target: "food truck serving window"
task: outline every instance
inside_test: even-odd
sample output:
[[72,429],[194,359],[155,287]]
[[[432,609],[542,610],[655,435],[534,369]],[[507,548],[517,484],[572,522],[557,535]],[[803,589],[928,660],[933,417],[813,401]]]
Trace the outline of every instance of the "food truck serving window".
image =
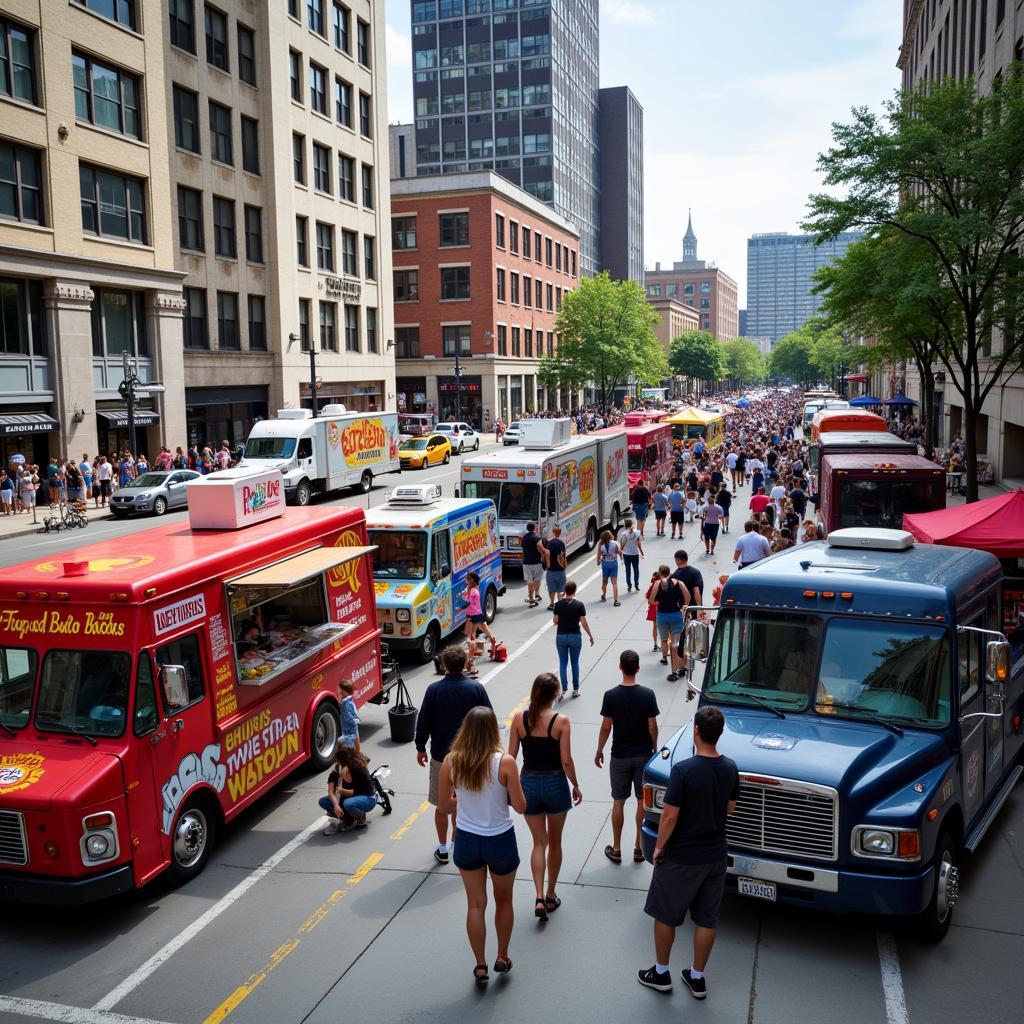
[[373,569],[375,578],[417,580],[423,579],[426,573],[427,535],[424,531],[414,530],[370,530],[369,536],[376,549],[373,555]]
[[30,649],[15,647],[0,647],[0,722],[9,729],[20,729],[28,723],[34,688],[38,659],[36,652]]
[[125,727],[132,662],[129,653],[97,650],[51,650],[45,655],[42,668],[40,690],[35,717],[35,726],[42,731],[77,733],[96,736],[121,736]]

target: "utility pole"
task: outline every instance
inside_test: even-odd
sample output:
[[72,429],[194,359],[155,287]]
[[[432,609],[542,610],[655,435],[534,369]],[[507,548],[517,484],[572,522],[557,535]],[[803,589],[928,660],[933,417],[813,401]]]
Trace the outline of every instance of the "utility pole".
[[462,369],[460,357],[460,341],[457,339],[455,353],[455,363],[454,367],[455,383],[456,422],[461,422],[462,417],[461,402],[461,381]]

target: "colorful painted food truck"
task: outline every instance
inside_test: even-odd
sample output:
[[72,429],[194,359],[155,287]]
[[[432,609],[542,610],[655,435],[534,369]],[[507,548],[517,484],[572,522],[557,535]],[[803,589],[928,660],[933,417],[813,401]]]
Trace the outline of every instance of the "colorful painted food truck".
[[725,436],[725,415],[690,406],[681,409],[664,421],[672,426],[674,443],[677,448],[685,446],[693,448],[698,439],[703,439],[707,450],[713,451],[723,445]]
[[489,623],[495,618],[498,597],[505,593],[494,503],[489,499],[443,499],[437,485],[400,486],[392,490],[386,503],[367,512],[367,527],[370,544],[374,546],[373,565],[377,612],[383,638],[393,650],[413,650],[423,663],[432,660],[442,638],[465,625],[466,612],[463,606],[467,572],[475,572],[479,578],[482,609]]
[[352,679],[358,704],[380,695],[382,678],[371,560],[361,508],[292,509],[285,513],[283,481],[277,472],[208,477],[189,485],[192,524],[169,524],[5,569],[0,576],[0,897],[58,904],[84,903],[142,886],[166,869],[180,882],[201,872],[219,830],[299,764],[329,765],[339,732],[339,680]]
[[[652,492],[658,485],[669,480],[672,472],[674,454],[672,442],[672,427],[667,423],[653,421],[643,413],[630,413],[625,416],[622,425],[604,430],[619,432],[624,430],[627,438],[628,464],[628,481],[630,493],[642,481]],[[600,435],[605,431],[596,431]]]

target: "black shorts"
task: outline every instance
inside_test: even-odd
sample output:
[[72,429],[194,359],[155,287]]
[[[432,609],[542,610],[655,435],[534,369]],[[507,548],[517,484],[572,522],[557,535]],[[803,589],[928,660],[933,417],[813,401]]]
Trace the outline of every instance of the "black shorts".
[[671,510],[671,524],[685,524],[685,510]]
[[667,510],[662,510],[660,511],[656,509],[654,514],[657,521],[662,521],[666,518]]
[[644,909],[647,914],[659,922],[672,927],[683,925],[688,911],[694,924],[700,927],[713,928],[718,924],[727,870],[727,858],[715,862],[700,864],[684,864],[665,862],[655,865]]
[[111,492],[111,480],[102,480],[99,482],[100,494],[101,497],[108,497]]
[[719,524],[703,524],[702,529],[702,533],[705,538],[709,540],[714,540],[717,538],[719,531]]
[[624,800],[629,799],[631,788],[634,796],[639,800],[643,798],[643,776],[644,770],[652,755],[648,754],[637,757],[611,757],[609,761],[609,769],[611,788],[611,795],[614,800]]

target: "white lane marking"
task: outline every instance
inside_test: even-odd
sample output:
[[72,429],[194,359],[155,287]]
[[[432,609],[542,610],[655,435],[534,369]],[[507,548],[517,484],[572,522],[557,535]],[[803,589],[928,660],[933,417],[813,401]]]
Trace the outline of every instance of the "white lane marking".
[[909,1024],[909,1018],[904,990],[898,949],[892,933],[879,931],[877,935],[877,943],[886,1013],[886,1024]]
[[9,996],[0,996],[0,1011],[20,1016],[35,1018],[67,1024],[165,1024],[151,1019],[124,1015],[119,1013]]
[[207,926],[229,908],[249,890],[323,826],[323,818],[318,818],[261,864],[212,906],[141,965],[110,992],[94,1005],[93,1011],[109,1011],[145,981],[181,948],[187,944]]

